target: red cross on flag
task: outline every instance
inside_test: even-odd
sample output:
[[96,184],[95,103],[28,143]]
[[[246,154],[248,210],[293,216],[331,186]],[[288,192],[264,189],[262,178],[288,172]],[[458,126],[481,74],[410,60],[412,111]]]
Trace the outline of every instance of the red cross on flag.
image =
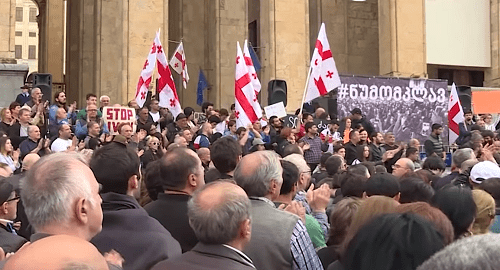
[[250,74],[251,81],[255,91],[258,93],[261,91],[261,84],[257,76],[257,74],[251,58],[248,45],[248,41],[246,40],[245,40],[243,52],[244,57],[248,70]]
[[187,87],[187,83],[189,80],[189,76],[187,71],[187,67],[185,54],[182,41],[181,41],[177,48],[176,49],[169,63],[173,70],[179,74],[182,74],[183,84],[184,89],[188,88]]
[[260,105],[255,98],[256,94],[244,57],[239,42],[237,42],[237,52],[235,74],[235,105],[237,121],[237,127],[246,126],[250,123],[258,121],[262,113]]
[[179,99],[177,95],[175,85],[168,64],[163,48],[159,39],[159,35],[156,36],[155,42],[157,46],[157,65],[159,77],[158,79],[159,99],[159,103],[160,107],[168,108],[174,117],[175,118],[182,110],[180,104]]
[[[149,52],[147,59],[144,64],[139,80],[137,87],[136,92],[135,98],[138,106],[143,107],[146,100],[147,94],[154,70],[155,66],[156,58],[157,45],[154,41]],[[155,40],[158,39],[159,31],[156,34]]]
[[451,90],[448,107],[448,116],[449,138],[449,144],[454,143],[459,136],[459,123],[463,122],[465,121],[464,114],[458,95],[455,84],[453,83]]
[[326,95],[327,93],[341,85],[340,78],[330,48],[325,29],[325,24],[322,23],[316,43],[314,52],[313,53],[310,65],[310,78],[307,87],[304,102],[308,102],[320,96]]

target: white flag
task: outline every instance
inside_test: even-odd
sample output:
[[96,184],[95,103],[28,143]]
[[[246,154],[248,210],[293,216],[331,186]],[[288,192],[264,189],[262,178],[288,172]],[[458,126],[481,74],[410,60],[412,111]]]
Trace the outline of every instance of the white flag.
[[235,106],[237,122],[237,127],[246,126],[250,123],[254,123],[261,117],[257,116],[262,114],[261,110],[248,70],[239,42],[237,42],[237,52],[235,74]]
[[[146,61],[141,72],[140,78],[137,86],[135,98],[137,103],[139,107],[143,107],[146,100],[148,90],[152,79],[152,75],[155,67],[157,45],[154,41],[150,50]],[[159,40],[158,35],[159,37],[159,30],[156,34],[155,40],[157,39]]]
[[340,78],[330,48],[325,29],[325,24],[322,23],[318,36],[310,64],[311,70],[310,79],[307,88],[304,102],[308,102],[320,96],[326,95],[327,93],[341,85]]
[[458,95],[456,87],[454,83],[452,85],[449,101],[448,108],[448,116],[449,138],[449,144],[454,143],[459,136],[459,123],[463,122],[465,121],[464,114]]
[[176,49],[169,63],[173,70],[177,72],[178,74],[182,74],[183,84],[183,86],[186,90],[187,86],[187,82],[189,81],[189,76],[187,70],[186,58],[184,50],[182,40]]
[[167,61],[161,42],[158,35],[154,42],[157,44],[157,62],[159,78],[158,80],[159,98],[159,104],[161,107],[168,108],[174,117],[175,118],[178,114],[182,112],[178,96],[177,95],[175,85]]

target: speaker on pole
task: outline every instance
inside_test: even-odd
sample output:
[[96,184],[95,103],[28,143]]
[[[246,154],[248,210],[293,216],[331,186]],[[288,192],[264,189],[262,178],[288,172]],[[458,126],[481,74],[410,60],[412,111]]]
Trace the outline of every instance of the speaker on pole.
[[33,88],[40,88],[43,95],[42,97],[42,101],[46,101],[47,100],[51,101],[52,97],[52,76],[51,74],[39,73],[35,73],[33,77]]
[[276,103],[283,102],[285,107],[287,106],[287,85],[285,80],[270,80],[268,84],[268,105],[271,105]]

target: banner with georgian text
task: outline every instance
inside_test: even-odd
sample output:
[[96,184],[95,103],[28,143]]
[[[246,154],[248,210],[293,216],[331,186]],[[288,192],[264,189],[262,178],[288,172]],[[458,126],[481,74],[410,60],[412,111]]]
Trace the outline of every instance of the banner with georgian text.
[[[407,142],[412,138],[418,138],[422,145],[431,132],[431,124],[438,123],[447,126],[447,114],[448,90],[446,80],[432,80],[403,78],[351,76],[341,75],[341,85],[338,89],[338,116],[340,120],[349,115],[352,109],[360,108],[363,114],[373,125],[377,131],[394,133],[397,141],[403,141]],[[442,137],[446,143],[449,129],[445,128]]]

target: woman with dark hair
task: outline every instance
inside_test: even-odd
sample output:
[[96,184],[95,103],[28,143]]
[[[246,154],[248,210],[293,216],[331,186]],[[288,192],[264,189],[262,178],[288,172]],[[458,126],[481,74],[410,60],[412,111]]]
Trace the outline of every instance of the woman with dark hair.
[[476,205],[473,198],[471,190],[467,187],[457,186],[449,184],[436,192],[431,201],[431,205],[441,210],[450,220],[453,226],[454,230],[455,239],[466,237],[472,235],[472,227],[476,214]]
[[184,113],[186,116],[188,121],[187,122],[189,128],[194,128],[196,125],[197,120],[194,119],[194,114],[195,110],[191,107],[185,107],[184,109]]
[[20,154],[19,150],[14,151],[14,149],[11,143],[11,140],[7,137],[0,137],[0,163],[2,163],[6,164],[11,168],[12,172],[13,172],[20,167],[19,158],[19,154]]
[[356,148],[356,152],[357,158],[353,161],[352,165],[355,165],[360,163],[369,161],[371,157],[371,152],[368,146],[366,145],[358,145]]
[[435,156],[430,156],[425,159],[422,169],[431,171],[434,175],[441,176],[444,171],[445,171],[446,167],[444,162],[442,159],[442,158]]
[[367,131],[365,129],[361,129],[359,130],[359,134],[360,142],[359,140],[358,145],[368,145],[368,135],[369,135]]
[[431,223],[418,215],[408,213],[398,214],[397,213],[383,215],[375,218],[361,228],[349,244],[342,264],[346,270],[414,270],[421,264],[435,253],[444,247],[443,239],[440,234]]

